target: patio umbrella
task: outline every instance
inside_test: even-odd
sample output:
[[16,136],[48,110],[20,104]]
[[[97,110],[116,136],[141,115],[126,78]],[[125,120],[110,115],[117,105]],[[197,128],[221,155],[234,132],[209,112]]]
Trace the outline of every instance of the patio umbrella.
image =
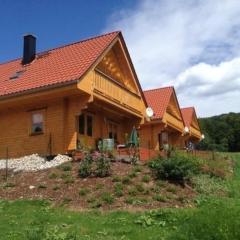
[[130,137],[130,144],[133,144],[134,146],[138,146],[138,136],[137,131],[135,127],[133,127]]

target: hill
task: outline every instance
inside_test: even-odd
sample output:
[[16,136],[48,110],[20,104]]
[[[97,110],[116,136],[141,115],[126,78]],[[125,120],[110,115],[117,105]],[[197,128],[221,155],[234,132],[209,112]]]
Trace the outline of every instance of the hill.
[[200,118],[199,120],[202,132],[204,133],[205,137],[204,141],[201,142],[198,146],[199,149],[204,150],[228,151],[231,152],[240,152],[240,113],[230,113],[226,114],[223,114],[216,116],[205,118]]

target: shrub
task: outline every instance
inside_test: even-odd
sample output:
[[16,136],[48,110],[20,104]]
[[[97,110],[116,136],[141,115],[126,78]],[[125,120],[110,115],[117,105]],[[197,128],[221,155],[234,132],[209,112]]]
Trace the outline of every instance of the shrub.
[[131,179],[127,176],[125,176],[124,178],[123,176],[122,183],[125,184],[130,184],[131,183]]
[[46,189],[48,187],[46,185],[40,184],[38,187],[38,189]]
[[144,186],[142,184],[138,184],[135,186],[137,191],[140,192],[144,192],[145,190]]
[[64,182],[66,184],[70,184],[75,182],[73,181],[75,181],[73,177],[70,176],[66,178],[65,177]]
[[170,186],[166,189],[169,193],[170,192],[175,194],[177,191],[176,187],[174,186]]
[[52,188],[55,192],[56,191],[60,189],[60,188],[61,187],[57,185]]
[[85,178],[91,175],[92,171],[92,164],[93,160],[91,155],[90,153],[86,153],[83,160],[80,162],[79,171],[79,175],[81,178]]
[[137,173],[137,172],[141,172],[142,170],[140,166],[135,166],[133,170],[133,171]]
[[59,175],[55,172],[53,172],[48,175],[49,179],[56,179],[58,176]]
[[128,197],[125,199],[125,203],[128,204],[133,204],[134,202],[134,198],[130,197]]
[[4,189],[8,188],[12,188],[16,186],[14,183],[8,182],[4,184],[3,187]]
[[113,196],[109,193],[108,192],[104,192],[103,194],[102,192],[101,198],[104,203],[105,201],[105,203],[110,205],[113,204],[114,200]]
[[135,155],[131,156],[131,159],[130,157],[131,164],[136,165],[139,160],[139,156],[137,154],[133,154]]
[[199,170],[199,166],[198,162],[194,162],[194,158],[189,157],[176,154],[175,154],[168,158],[163,158],[159,157],[153,160],[148,164],[150,168],[158,179],[166,179],[179,182],[183,182],[190,179],[192,175],[196,174]]
[[121,182],[121,178],[118,176],[114,176],[112,180],[112,182]]
[[167,201],[165,197],[159,194],[157,194],[153,196],[153,199],[156,201],[162,202],[166,202]]
[[62,205],[64,205],[69,203],[73,200],[71,198],[65,197],[62,202]]
[[99,208],[103,205],[102,204],[100,201],[96,201],[92,203],[91,206],[93,208]]
[[92,196],[88,198],[87,201],[89,203],[93,203],[97,200]]
[[65,174],[62,174],[61,178],[63,179],[65,184],[69,184],[74,182],[74,178],[68,173],[63,173]]
[[99,183],[97,184],[95,189],[98,190],[102,189],[104,186],[103,184]]
[[136,196],[137,194],[137,190],[135,188],[131,188],[128,190],[128,194],[131,196]]
[[142,178],[142,181],[146,183],[149,183],[150,181],[150,176],[146,175],[145,174]]
[[85,188],[83,188],[79,190],[79,196],[84,196],[88,194],[89,192],[89,190]]
[[72,169],[72,167],[70,163],[66,163],[68,164],[64,164],[60,166],[63,171],[71,171]]
[[128,175],[130,178],[134,178],[137,177],[137,173],[133,171],[134,172],[132,172]]
[[120,183],[116,183],[114,186],[114,192],[117,197],[119,197],[123,196],[123,185]]
[[97,156],[96,163],[96,176],[101,177],[105,177],[110,175],[110,162],[109,158],[107,158],[105,154],[101,153],[101,154],[98,158]]

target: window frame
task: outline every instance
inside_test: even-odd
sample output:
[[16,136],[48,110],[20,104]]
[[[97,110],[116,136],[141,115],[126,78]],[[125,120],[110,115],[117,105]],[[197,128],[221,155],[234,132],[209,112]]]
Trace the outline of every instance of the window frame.
[[[90,137],[93,138],[94,134],[94,118],[93,114],[89,113],[81,113],[78,117],[78,134],[84,136]],[[80,133],[80,116],[84,116],[84,130],[83,128],[84,132],[82,133]],[[91,117],[92,125],[91,129],[92,133],[90,136],[88,133],[88,117]]]
[[[41,135],[45,133],[45,111],[43,110],[34,110],[30,112],[30,120],[29,135],[32,136]],[[38,132],[34,132],[33,129],[34,124],[33,120],[33,116],[37,114],[41,114],[42,116],[42,120],[41,125],[42,123],[42,130]]]

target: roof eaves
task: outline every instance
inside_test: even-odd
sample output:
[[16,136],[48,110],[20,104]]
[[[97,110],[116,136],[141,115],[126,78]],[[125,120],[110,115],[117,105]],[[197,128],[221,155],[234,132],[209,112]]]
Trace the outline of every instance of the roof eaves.
[[70,80],[66,82],[57,83],[53,84],[46,85],[39,87],[30,89],[17,92],[4,95],[0,96],[0,101],[20,96],[34,93],[38,92],[43,91],[54,89],[71,85],[73,85],[79,82],[79,79],[74,79],[76,80]]

